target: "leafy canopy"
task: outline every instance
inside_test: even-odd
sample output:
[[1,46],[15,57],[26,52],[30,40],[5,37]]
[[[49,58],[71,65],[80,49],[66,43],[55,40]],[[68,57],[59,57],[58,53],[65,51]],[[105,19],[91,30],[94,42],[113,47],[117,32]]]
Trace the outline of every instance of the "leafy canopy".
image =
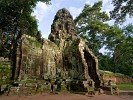
[[19,41],[18,41],[22,34],[26,34],[37,37],[36,36],[38,31],[37,27],[37,21],[34,16],[31,16],[31,14],[33,11],[33,9],[36,5],[38,1],[45,2],[49,2],[50,0],[18,0],[0,0],[0,49],[1,53],[0,56],[8,56],[14,48],[15,44],[17,47],[17,43],[19,43]]
[[110,12],[111,18],[114,19],[115,19],[116,23],[121,23],[125,21],[126,21],[126,16],[129,15],[131,17],[133,17],[133,0],[113,0],[112,2],[114,6],[114,7],[113,11]]
[[103,45],[103,41],[105,40],[105,35],[107,32],[109,28],[109,25],[105,23],[109,20],[108,14],[107,16],[106,12],[101,12],[102,2],[103,1],[100,1],[96,3],[91,7],[91,6],[86,4],[84,7],[83,11],[82,11],[78,17],[76,17],[75,21],[77,29],[77,33],[83,38],[84,38],[88,41],[88,45],[92,50],[95,54],[98,54],[99,49],[101,49]]

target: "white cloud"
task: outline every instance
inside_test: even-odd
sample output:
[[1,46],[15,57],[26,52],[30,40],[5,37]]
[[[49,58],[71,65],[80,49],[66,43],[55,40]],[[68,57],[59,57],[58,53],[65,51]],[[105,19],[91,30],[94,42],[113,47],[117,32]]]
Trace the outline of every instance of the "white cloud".
[[58,9],[60,8],[60,2],[52,1],[51,0],[52,5],[51,6],[50,11],[54,12]]
[[92,6],[94,3],[94,1],[92,0],[86,0],[85,4],[88,4]]
[[88,0],[84,3],[88,4],[92,4],[90,2],[90,0]]
[[82,7],[78,8],[74,7],[70,7],[69,10],[71,14],[72,14],[74,19],[75,19],[76,15],[77,17],[81,12],[83,8]]
[[112,0],[103,0],[103,4],[102,11],[106,11],[107,14],[110,15],[109,12],[113,9],[113,5],[111,4],[112,2]]
[[45,15],[49,12],[48,11],[49,6],[42,2],[38,2],[33,14],[34,15],[35,15],[39,22],[43,20],[44,16],[47,16]]
[[103,6],[106,6],[106,3],[107,5],[109,1],[113,1],[111,0],[103,0]]

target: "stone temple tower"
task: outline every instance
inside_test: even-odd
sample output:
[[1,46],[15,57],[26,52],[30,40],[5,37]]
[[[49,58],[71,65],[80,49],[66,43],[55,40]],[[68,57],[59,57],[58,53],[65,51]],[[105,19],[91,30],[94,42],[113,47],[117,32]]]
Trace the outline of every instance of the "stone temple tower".
[[20,46],[18,47],[17,56],[16,67],[14,72],[15,79],[21,79],[24,77],[31,79],[37,78],[42,79],[51,78],[55,78],[59,76],[63,79],[67,79],[67,78],[79,80],[93,80],[95,83],[95,87],[99,87],[100,85],[100,78],[98,66],[98,59],[88,47],[86,41],[76,35],[76,30],[74,22],[72,16],[69,11],[64,8],[58,11],[54,18],[53,23],[51,26],[51,32],[49,36],[49,39],[44,39],[43,43],[39,43],[36,39],[25,35],[22,36]]
[[72,76],[70,77],[85,79],[87,80],[92,79],[95,83],[96,86],[99,86],[100,82],[99,75],[98,64],[98,60],[96,56],[91,51],[88,47],[85,40],[81,38],[79,38],[76,34],[76,30],[74,21],[72,17],[72,16],[69,11],[64,8],[62,9],[60,9],[55,16],[53,23],[51,27],[51,32],[49,36],[49,39],[56,44],[60,48],[61,52],[63,65],[62,68],[70,74],[72,73],[76,75],[74,76],[69,75]]

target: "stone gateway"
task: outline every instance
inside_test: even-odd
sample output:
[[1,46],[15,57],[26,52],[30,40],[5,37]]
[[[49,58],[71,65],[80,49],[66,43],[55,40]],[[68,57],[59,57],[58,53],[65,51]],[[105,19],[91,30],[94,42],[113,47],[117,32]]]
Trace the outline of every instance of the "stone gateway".
[[36,79],[48,80],[48,79],[57,81],[56,82],[56,83],[60,83],[58,81],[62,80],[63,81],[64,79],[64,84],[66,84],[68,80],[69,81],[74,80],[79,82],[80,81],[89,81],[89,80],[93,81],[96,88],[100,87],[100,80],[98,64],[98,60],[97,58],[89,48],[88,49],[87,42],[83,39],[78,37],[76,33],[76,30],[74,22],[72,16],[69,11],[64,8],[59,10],[55,16],[53,23],[51,26],[51,32],[48,38],[49,39],[44,39],[43,43],[39,43],[35,38],[25,35],[24,34],[21,38],[21,43],[17,51],[17,59],[15,73],[15,78],[13,78],[17,80],[30,79]]

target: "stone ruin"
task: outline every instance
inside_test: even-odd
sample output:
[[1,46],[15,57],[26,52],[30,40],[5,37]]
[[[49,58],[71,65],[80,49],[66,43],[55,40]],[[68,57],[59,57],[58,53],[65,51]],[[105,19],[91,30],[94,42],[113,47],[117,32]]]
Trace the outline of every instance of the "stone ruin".
[[48,38],[49,39],[44,39],[43,44],[39,43],[36,39],[26,35],[22,35],[21,42],[17,50],[17,56],[16,67],[14,73],[14,79],[19,82],[23,80],[45,80],[44,84],[48,82],[45,81],[51,80],[56,80],[54,81],[60,80],[64,80],[65,82],[70,81],[76,81],[83,83],[83,87],[86,87],[85,83],[91,80],[95,83],[93,87],[98,88],[100,87],[100,78],[98,66],[98,60],[97,58],[92,51],[88,48],[87,43],[85,40],[77,36],[74,22],[72,16],[69,11],[64,8],[59,10],[55,16],[53,23],[51,26],[51,32]]

